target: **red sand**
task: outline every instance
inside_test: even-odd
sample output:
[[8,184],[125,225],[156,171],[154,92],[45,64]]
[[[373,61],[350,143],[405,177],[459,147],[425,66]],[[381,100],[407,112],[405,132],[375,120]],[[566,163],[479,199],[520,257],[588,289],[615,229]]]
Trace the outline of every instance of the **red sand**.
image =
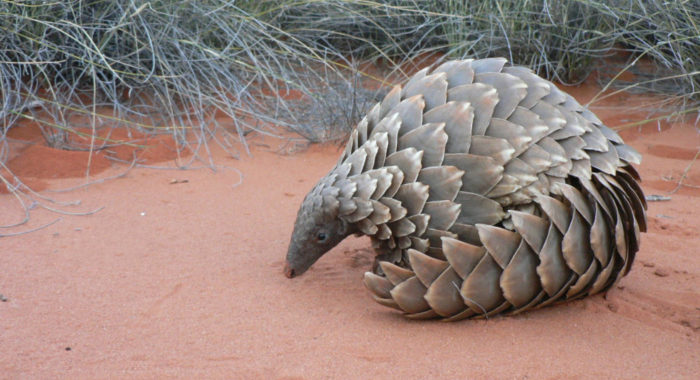
[[[282,275],[283,260],[299,202],[319,177],[335,164],[339,151],[333,146],[312,146],[304,153],[286,156],[264,149],[260,137],[252,137],[254,156],[233,160],[217,149],[213,153],[216,162],[240,170],[243,178],[234,170],[167,171],[134,169],[125,177],[63,194],[44,193],[62,200],[81,200],[81,206],[61,208],[74,212],[106,207],[91,216],[66,216],[40,209],[32,210],[29,225],[0,230],[3,234],[40,226],[61,217],[59,222],[30,234],[0,238],[0,291],[8,300],[0,303],[0,378],[267,378],[290,379],[337,378],[696,378],[700,372],[700,168],[700,161],[691,168],[681,188],[666,202],[651,202],[648,213],[650,227],[631,273],[605,296],[597,296],[516,316],[452,323],[410,321],[372,301],[360,280],[374,258],[366,238],[349,238],[323,258],[304,275],[291,281]],[[655,124],[624,131],[623,136],[645,156],[640,169],[647,194],[668,195],[700,147],[700,133],[689,123],[662,123],[660,132]],[[59,188],[84,183],[86,152],[55,154],[53,167],[72,167],[74,175],[56,175],[53,169],[41,168],[43,147],[27,147],[10,164],[29,182]],[[624,111],[640,99],[623,95],[592,109],[612,127],[645,116]],[[0,224],[20,221],[23,215],[13,196],[0,193]],[[117,174],[125,168],[116,166],[92,173],[93,178]],[[166,148],[148,158],[169,158]],[[586,88],[577,90],[583,100],[593,95]],[[272,147],[282,142],[265,140]]]

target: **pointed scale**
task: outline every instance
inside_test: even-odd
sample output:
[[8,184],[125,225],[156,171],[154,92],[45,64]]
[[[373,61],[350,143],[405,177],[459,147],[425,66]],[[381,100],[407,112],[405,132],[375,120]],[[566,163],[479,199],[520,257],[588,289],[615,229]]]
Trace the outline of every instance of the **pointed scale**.
[[493,72],[500,72],[508,61],[504,58],[498,57],[493,58],[489,58],[476,60],[472,60],[470,63],[471,67],[475,74]]
[[376,141],[377,147],[377,152],[375,157],[374,166],[371,168],[381,168],[384,166],[387,155],[388,149],[388,141],[389,137],[387,132],[381,132],[372,136],[372,140]]
[[415,236],[422,236],[428,228],[429,221],[431,220],[431,215],[424,213],[422,214],[413,215],[408,217],[408,220],[416,226],[416,229],[414,233]]
[[590,246],[590,228],[577,211],[573,211],[572,218],[569,227],[562,240],[562,254],[568,266],[578,275],[582,275],[588,268],[592,259],[592,252]]
[[399,131],[399,136],[402,136],[411,131],[419,127],[423,124],[422,119],[423,111],[425,107],[425,102],[420,94],[406,99],[401,102],[393,109],[392,113],[394,112],[398,113],[398,117],[401,121],[401,127]]
[[449,267],[449,264],[445,261],[433,258],[419,251],[412,249],[408,249],[407,253],[412,270],[415,272],[416,276],[424,286],[429,287],[432,283],[443,271]]
[[430,308],[424,297],[427,289],[420,281],[417,277],[411,277],[393,288],[390,292],[391,296],[401,309],[407,313],[417,313],[426,311]]
[[445,132],[448,136],[446,147],[446,153],[467,153],[471,144],[472,126],[474,118],[473,108],[470,103],[452,101],[434,108],[424,114],[424,123],[445,123]]
[[462,279],[467,278],[486,253],[486,248],[477,246],[449,237],[442,237],[442,246],[444,254],[451,266]]
[[460,292],[465,303],[477,314],[486,314],[500,305],[505,301],[499,283],[502,271],[491,255],[485,254],[470,274],[464,280]]
[[444,104],[446,103],[448,85],[446,80],[447,74],[438,72],[426,76],[416,81],[411,81],[404,87],[402,96],[405,98],[409,98],[413,96],[422,96],[425,102],[425,110],[429,110]]
[[397,200],[392,198],[383,197],[379,199],[380,202],[389,208],[389,212],[390,216],[389,223],[400,219],[406,216],[407,212],[406,208],[402,207],[401,202]]
[[516,233],[499,227],[481,224],[476,225],[480,238],[488,252],[495,260],[501,268],[505,268],[510,261],[520,243],[521,237]]
[[405,134],[399,138],[399,149],[414,148],[418,151],[423,153],[422,158],[422,167],[438,166],[442,164],[445,152],[445,148],[448,137],[444,130],[446,123],[427,123]]
[[451,88],[448,90],[447,101],[469,103],[473,109],[474,118],[472,125],[472,135],[475,136],[484,134],[489,124],[496,106],[499,100],[497,90],[491,86],[481,83],[472,83]]
[[516,107],[512,114],[508,117],[508,121],[521,126],[527,131],[527,135],[531,137],[532,141],[536,142],[555,131],[561,129],[566,120],[563,117],[557,109],[545,103],[540,102],[531,110],[520,106]]
[[538,255],[541,263],[535,268],[538,274],[543,288],[551,298],[555,295],[563,288],[571,274],[571,272],[565,263],[561,253],[561,248],[562,234],[551,223],[543,246]]
[[453,269],[449,267],[432,282],[425,295],[425,299],[430,306],[439,316],[446,317],[450,317],[464,311],[467,307],[462,298],[460,292],[460,288],[462,284],[462,280]]
[[400,103],[401,99],[401,87],[397,85],[393,87],[391,91],[386,95],[380,104],[379,115],[380,118],[383,118],[389,114],[391,110],[392,110]]
[[394,286],[386,277],[379,276],[375,274],[367,271],[364,275],[364,283],[371,292],[378,297],[383,298],[391,298],[390,291]]
[[462,60],[460,61],[449,61],[442,64],[433,71],[435,73],[445,72],[447,75],[447,81],[450,88],[466,84],[470,84],[473,82],[474,72],[471,66],[472,60]]
[[544,219],[528,213],[510,210],[510,213],[515,229],[535,252],[540,252],[546,238],[549,227],[549,223]]
[[470,192],[483,195],[489,191],[501,180],[504,170],[503,166],[498,164],[494,158],[487,156],[483,156],[465,153],[461,154],[449,153],[445,155],[443,165],[453,166],[464,171],[461,190],[466,192]]
[[597,261],[592,260],[588,269],[582,274],[578,278],[571,286],[567,291],[566,296],[567,299],[573,299],[582,296],[585,289],[590,287],[593,283],[600,267]]
[[429,195],[428,186],[417,182],[413,182],[402,185],[393,198],[400,201],[403,207],[408,211],[408,215],[413,215],[421,213]]
[[537,256],[523,239],[519,245],[512,259],[504,270],[499,283],[505,298],[516,308],[524,306],[528,303],[542,290],[539,278],[536,271],[537,261]]
[[461,205],[451,201],[443,200],[441,201],[430,201],[426,203],[422,212],[430,216],[428,227],[429,228],[440,230],[448,230],[455,222],[460,214]]
[[435,166],[422,169],[417,177],[417,181],[429,186],[429,200],[433,201],[440,200],[454,200],[458,192],[462,186],[462,181],[461,179],[465,172],[454,166]]
[[385,261],[383,261],[378,264],[388,280],[395,286],[412,277],[416,275],[413,272],[407,269],[398,266],[392,263]]
[[529,68],[513,66],[515,67],[507,67],[503,69],[503,72],[517,77],[525,82],[527,86],[527,93],[525,98],[520,102],[520,106],[530,109],[544,97],[550,94],[550,84],[545,80],[535,74]]
[[387,166],[397,166],[403,174],[403,179],[405,183],[415,182],[420,171],[423,152],[413,147],[410,147],[393,153],[387,157],[385,164]]
[[494,110],[493,117],[507,119],[519,104],[527,95],[527,86],[525,82],[515,76],[509,74],[496,72],[490,72],[486,73],[477,73],[475,76],[475,82],[484,83],[493,87],[497,90],[499,101]]
[[386,168],[381,168],[368,171],[364,173],[372,179],[376,181],[375,191],[370,195],[370,199],[378,199],[386,194],[387,190],[391,187],[393,179],[393,175]]
[[490,225],[495,224],[502,220],[505,215],[505,212],[499,203],[488,198],[478,194],[460,191],[456,197],[455,202],[461,205],[461,212],[456,222],[473,225],[480,224],[486,224]]
[[611,236],[611,229],[603,211],[600,205],[596,203],[596,207],[594,221],[591,227],[590,236],[590,245],[594,255],[603,267],[607,266],[612,254]]
[[488,136],[472,136],[472,143],[469,153],[481,156],[487,156],[493,158],[497,164],[503,166],[514,156],[515,150],[505,139]]
[[521,126],[510,121],[498,118],[492,118],[488,128],[485,133],[485,135],[504,139],[514,148],[514,156],[517,156],[527,149],[532,140],[532,137],[528,135],[526,130]]

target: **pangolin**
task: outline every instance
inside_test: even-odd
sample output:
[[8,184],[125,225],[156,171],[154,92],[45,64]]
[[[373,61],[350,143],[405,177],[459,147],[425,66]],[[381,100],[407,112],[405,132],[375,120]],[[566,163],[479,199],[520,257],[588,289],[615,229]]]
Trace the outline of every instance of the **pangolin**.
[[372,272],[365,273],[364,283],[378,303],[402,311],[407,317],[417,319],[442,318],[450,321],[473,317],[486,317],[501,313],[512,314],[605,291],[629,271],[639,247],[640,233],[646,231],[646,204],[637,173],[631,164],[640,164],[641,156],[596,116],[550,82],[523,67],[506,65],[505,58],[449,61],[417,72],[402,86],[396,86],[368,112],[352,132],[337,165],[313,187],[300,206],[286,258],[285,273],[289,278],[303,274],[316,260],[350,234],[369,236],[377,255]]

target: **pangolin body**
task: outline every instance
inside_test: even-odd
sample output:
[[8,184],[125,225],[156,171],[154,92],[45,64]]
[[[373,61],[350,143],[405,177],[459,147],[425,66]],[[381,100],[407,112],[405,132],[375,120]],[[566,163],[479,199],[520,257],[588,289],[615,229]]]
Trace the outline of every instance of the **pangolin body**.
[[506,59],[448,61],[434,68],[426,68],[413,75],[404,86],[396,86],[357,124],[337,164],[309,193],[301,204],[287,258],[286,274],[290,277],[303,273],[320,256],[350,234],[368,235],[378,255],[374,270],[365,274],[364,281],[376,302],[403,311],[409,318],[443,318],[450,320],[519,312],[604,291],[628,272],[639,247],[639,234],[646,230],[645,201],[633,163],[640,163],[640,155],[575,99],[524,67],[506,66]]

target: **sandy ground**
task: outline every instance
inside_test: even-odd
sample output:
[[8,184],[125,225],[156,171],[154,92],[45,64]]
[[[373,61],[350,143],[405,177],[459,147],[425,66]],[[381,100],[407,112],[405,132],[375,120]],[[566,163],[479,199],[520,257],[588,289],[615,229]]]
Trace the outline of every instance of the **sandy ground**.
[[[343,378],[638,378],[695,379],[700,371],[700,182],[700,161],[693,165],[670,201],[649,203],[649,228],[631,273],[604,296],[597,296],[516,316],[454,323],[411,321],[372,301],[360,280],[374,258],[366,238],[349,238],[319,261],[308,273],[291,281],[282,275],[283,260],[299,203],[310,188],[335,162],[340,151],[334,146],[312,146],[303,153],[284,155],[274,153],[282,142],[251,136],[253,155],[234,159],[214,148],[214,161],[230,169],[169,170],[133,169],[126,176],[62,194],[47,191],[84,183],[85,152],[58,152],[42,146],[13,143],[15,157],[8,165],[44,195],[81,204],[60,209],[74,212],[105,208],[89,216],[68,216],[35,207],[28,225],[0,229],[2,235],[60,221],[30,234],[0,238],[0,378],[20,379],[31,378],[267,378],[290,379]],[[645,155],[640,171],[646,194],[669,195],[700,147],[700,133],[688,123],[655,123],[623,131],[624,138]],[[646,116],[629,110],[641,99],[621,95],[592,109],[611,127]],[[0,193],[0,225],[18,222],[23,216],[14,196]],[[125,166],[112,164],[99,154],[93,157],[92,179],[123,173]],[[38,141],[29,125],[12,128],[12,138]],[[168,157],[169,150],[151,141],[150,161]],[[592,95],[591,89],[580,88],[575,95],[584,100]]]

